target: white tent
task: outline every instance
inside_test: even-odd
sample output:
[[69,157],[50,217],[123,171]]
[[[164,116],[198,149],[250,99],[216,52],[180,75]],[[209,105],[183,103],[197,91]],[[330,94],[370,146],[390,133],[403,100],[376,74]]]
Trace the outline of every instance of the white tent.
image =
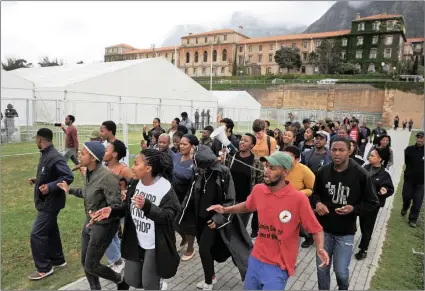
[[216,117],[217,109],[217,99],[208,91],[181,71],[168,61],[162,58],[147,59],[115,62],[23,69],[14,70],[13,74],[32,81],[36,88],[35,94],[37,102],[36,121],[49,122],[57,122],[56,107],[61,113],[61,118],[69,114],[75,115],[77,124],[98,124],[106,120],[113,120],[117,122],[126,122],[132,124],[151,123],[154,117],[159,117],[163,123],[169,123],[176,117],[180,117],[181,112],[186,111],[192,119],[196,109],[201,108],[210,109],[211,115]]
[[253,97],[249,93],[245,91],[212,91],[214,95],[218,100],[218,105],[219,111],[222,117],[226,117],[230,118],[234,121],[248,121],[250,122],[260,117],[261,111],[261,104]]
[[1,70],[1,111],[3,114],[8,104],[11,104],[17,111],[19,116],[17,122],[15,118],[16,126],[21,125],[28,125],[33,123],[33,107],[34,87],[33,83],[21,77],[15,75],[8,71]]

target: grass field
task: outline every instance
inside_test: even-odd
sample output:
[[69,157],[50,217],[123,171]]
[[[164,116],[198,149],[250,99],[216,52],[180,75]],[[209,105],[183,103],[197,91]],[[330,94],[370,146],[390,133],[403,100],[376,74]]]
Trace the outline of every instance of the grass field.
[[[391,215],[388,222],[386,236],[381,257],[378,268],[372,280],[370,289],[377,290],[424,290],[424,255],[413,254],[412,247],[418,252],[424,252],[424,211],[422,211],[416,228],[409,227],[407,223],[407,217],[401,217],[400,213],[402,206],[402,196],[403,176],[402,176],[395,194]],[[415,134],[413,133],[410,139],[410,144],[415,144]]]

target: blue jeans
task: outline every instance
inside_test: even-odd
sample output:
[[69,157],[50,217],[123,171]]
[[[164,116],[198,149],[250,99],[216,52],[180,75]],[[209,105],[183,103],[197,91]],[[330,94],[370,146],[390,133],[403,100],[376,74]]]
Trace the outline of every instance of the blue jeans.
[[335,274],[339,290],[348,290],[349,284],[349,267],[351,260],[353,250],[354,240],[354,235],[336,236],[326,232],[324,232],[325,236],[324,247],[328,253],[330,261],[329,265],[324,267],[318,267],[322,262],[320,258],[316,255],[317,272],[318,282],[318,286],[319,290],[330,290],[330,269],[333,261]]
[[116,233],[111,243],[106,250],[105,255],[108,260],[109,263],[112,264],[119,260],[121,258],[120,247],[120,240],[118,237],[118,233]]
[[289,277],[287,271],[282,269],[278,266],[274,265],[266,264],[258,260],[251,255],[248,260],[248,268],[244,283],[244,290],[284,290],[286,286],[287,281]]

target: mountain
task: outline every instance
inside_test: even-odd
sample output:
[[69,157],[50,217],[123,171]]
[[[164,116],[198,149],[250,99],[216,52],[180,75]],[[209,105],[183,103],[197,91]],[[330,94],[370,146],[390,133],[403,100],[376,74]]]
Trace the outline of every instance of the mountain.
[[[240,31],[239,26],[243,26],[243,34],[253,38],[258,37],[263,37],[281,35],[295,34],[303,32],[307,27],[307,26],[292,24],[270,24],[257,17],[256,17],[244,12],[239,11],[233,13],[230,20],[212,28],[215,30],[222,29],[232,29],[236,31]],[[182,25],[174,26],[166,36],[162,46],[172,46],[176,44],[180,44],[180,38],[189,34],[190,33],[199,33],[208,31],[208,28],[198,25],[191,24],[189,25]]]
[[401,14],[404,18],[406,25],[406,37],[424,37],[424,10],[425,6],[423,1],[342,1],[338,1],[319,19],[310,25],[305,31],[307,33],[321,32],[341,30],[351,28],[351,21],[355,19],[356,13],[360,13],[360,17],[365,17],[386,12],[389,14]]

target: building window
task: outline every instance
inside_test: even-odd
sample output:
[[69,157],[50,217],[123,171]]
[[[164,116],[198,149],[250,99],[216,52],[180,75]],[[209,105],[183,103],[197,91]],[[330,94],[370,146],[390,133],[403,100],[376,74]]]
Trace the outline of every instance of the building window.
[[377,53],[377,49],[375,48],[371,48],[373,49],[370,49],[369,59],[376,59]]
[[347,40],[348,39],[344,38],[342,40],[342,46],[347,46]]
[[379,36],[373,36],[372,43],[373,44],[377,44],[379,39]]
[[374,73],[375,71],[375,66],[372,62],[371,64],[369,64],[368,68],[368,72],[370,72]]
[[391,35],[387,35],[385,39],[385,45],[392,45],[393,41],[393,36]]
[[190,40],[189,39],[186,40],[187,44],[188,46],[190,42]]
[[190,54],[188,51],[186,54],[186,63],[190,63]]
[[214,42],[218,41],[217,40],[217,36],[214,36]]
[[387,22],[387,28],[389,29],[393,29],[394,27],[394,22],[390,20],[390,21]]
[[270,44],[270,50],[273,50],[274,49],[274,45],[272,44]]
[[303,43],[303,47],[304,49],[308,49],[308,41],[304,41]]
[[269,62],[272,62],[273,60],[273,55],[271,54],[269,54]]
[[357,50],[356,53],[356,59],[361,59],[362,57],[362,50]]
[[215,50],[213,50],[213,62],[217,62],[217,51]]
[[345,60],[346,58],[346,51],[342,51],[341,54],[341,59]]
[[168,58],[168,53],[165,53],[165,58]]
[[243,47],[241,46],[239,46],[239,52],[242,52],[243,51]]
[[243,56],[239,56],[239,65],[243,65]]
[[258,62],[261,63],[262,61],[262,55],[258,55]]
[[378,31],[380,28],[381,23],[378,21],[376,23],[375,21],[372,25],[372,30]]
[[363,45],[363,36],[358,36],[357,39],[357,45]]
[[198,63],[199,59],[199,55],[198,52],[195,52],[194,57],[194,62],[197,63]]
[[384,52],[384,58],[391,58],[391,54],[392,50],[391,48],[386,48]]
[[304,74],[306,73],[306,68],[307,67],[303,66],[301,68],[301,73],[305,73]]
[[225,62],[227,61],[227,51],[225,48],[222,52],[222,61]]
[[307,53],[303,53],[303,61],[306,61],[307,59]]
[[259,51],[262,51],[262,45],[259,45]]
[[198,38],[196,38],[196,44],[198,44]]
[[365,26],[366,25],[362,22],[358,24],[358,31],[364,31]]
[[249,52],[252,52],[252,46],[249,46]]
[[358,72],[361,72],[361,65],[357,63],[356,65],[355,63],[355,67]]
[[267,74],[271,74],[272,73],[271,70],[272,70],[271,67],[268,67],[267,70]]
[[224,35],[224,41],[227,41],[227,35]]
[[205,77],[206,72],[206,68],[202,68],[202,75],[204,75]]
[[221,74],[224,74],[225,70],[225,68],[223,67],[221,67]]
[[292,49],[295,49],[296,47],[296,43],[292,43]]
[[203,62],[207,62],[208,60],[208,55],[207,51],[204,51],[203,56]]
[[316,47],[320,47],[321,43],[321,42],[319,39],[316,43]]
[[206,36],[204,39],[205,44],[206,43],[208,42],[208,38]]

